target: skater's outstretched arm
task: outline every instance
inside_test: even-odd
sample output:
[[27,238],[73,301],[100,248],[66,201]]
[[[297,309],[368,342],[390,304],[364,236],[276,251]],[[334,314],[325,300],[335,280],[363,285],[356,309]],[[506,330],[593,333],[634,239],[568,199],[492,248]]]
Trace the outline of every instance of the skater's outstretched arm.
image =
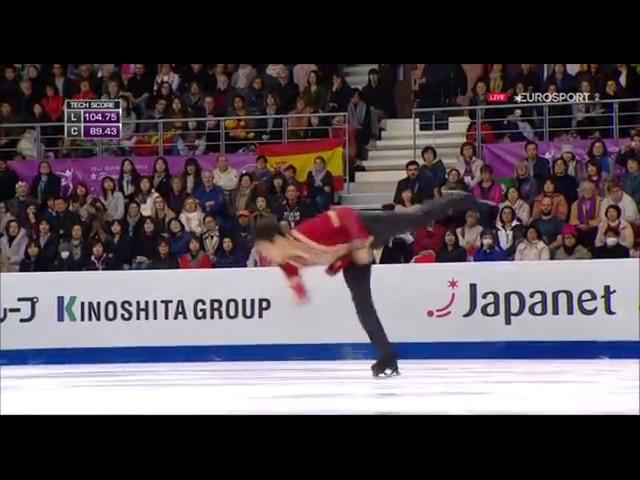
[[283,272],[284,272],[287,278],[289,285],[294,293],[298,302],[305,303],[308,299],[308,294],[306,288],[303,283],[300,273],[300,268],[292,263],[288,262],[279,266]]

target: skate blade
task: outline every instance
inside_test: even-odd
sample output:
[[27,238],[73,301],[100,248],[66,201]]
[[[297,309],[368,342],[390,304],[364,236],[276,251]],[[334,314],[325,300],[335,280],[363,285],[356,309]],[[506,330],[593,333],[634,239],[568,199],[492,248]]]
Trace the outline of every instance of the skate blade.
[[400,372],[397,368],[395,369],[387,369],[383,372],[379,373],[373,373],[374,378],[388,378],[396,376],[400,376]]

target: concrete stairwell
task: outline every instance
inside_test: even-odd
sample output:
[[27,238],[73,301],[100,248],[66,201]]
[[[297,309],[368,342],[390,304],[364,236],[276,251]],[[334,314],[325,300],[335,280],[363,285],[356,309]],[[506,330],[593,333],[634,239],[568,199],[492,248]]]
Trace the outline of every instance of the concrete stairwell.
[[[412,119],[392,119],[386,121],[386,130],[382,134],[382,139],[370,145],[369,150],[369,159],[362,164],[367,171],[356,173],[355,183],[351,185],[350,193],[344,193],[341,197],[342,204],[362,209],[373,208],[379,208],[382,204],[391,202],[397,181],[405,176],[404,167],[407,161],[414,159],[413,130]],[[429,145],[434,146],[443,162],[447,168],[453,167],[457,161],[460,145],[466,140],[466,131],[470,122],[469,117],[450,117],[447,130],[429,131],[420,131],[416,123],[417,140],[416,145],[415,158],[421,163],[420,153],[423,147]]]

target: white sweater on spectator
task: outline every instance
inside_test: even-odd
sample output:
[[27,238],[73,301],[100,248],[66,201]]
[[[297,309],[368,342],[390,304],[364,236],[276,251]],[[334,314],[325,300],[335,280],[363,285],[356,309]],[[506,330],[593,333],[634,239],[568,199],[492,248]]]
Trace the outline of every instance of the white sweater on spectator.
[[239,179],[237,170],[233,168],[229,167],[225,172],[222,172],[217,168],[213,170],[214,179],[214,183],[219,186],[224,190],[228,192],[233,190],[237,188]]
[[472,246],[478,248],[480,247],[480,236],[483,228],[480,224],[470,228],[465,225],[456,229],[457,236],[460,244],[463,248],[467,249]]
[[621,218],[630,223],[637,223],[640,218],[637,205],[631,196],[623,192],[623,197],[620,203],[616,204],[610,197],[607,197],[603,200],[601,205],[600,216],[602,220],[607,220],[606,215],[606,209],[611,205],[617,205],[621,210]]
[[525,239],[516,247],[515,261],[527,261],[550,260],[550,251],[548,246],[543,242],[539,240],[532,243]]
[[518,199],[514,207],[509,201],[502,202],[499,206],[499,213],[503,207],[508,206],[512,207],[515,211],[517,219],[519,219],[524,226],[528,225],[530,220],[531,210],[530,206],[524,201],[522,199]]
[[140,211],[141,215],[147,217],[147,216],[151,216],[154,204],[155,198],[159,197],[159,194],[152,192],[147,198],[145,202],[144,203],[140,202]]
[[473,189],[481,180],[480,170],[484,164],[482,160],[475,157],[471,160],[470,164],[472,175],[471,177],[465,176],[466,164],[463,158],[460,157],[456,166],[460,173],[460,175],[469,190]]
[[29,240],[29,238],[25,229],[21,229],[11,245],[9,245],[9,240],[6,235],[0,238],[0,250],[7,260],[6,267],[8,272],[19,272],[20,264],[24,256],[25,250]]
[[101,197],[101,200],[105,205],[107,209],[106,214],[106,220],[110,221],[113,220],[118,219],[118,220],[122,219],[125,213],[125,200],[123,194],[117,191],[109,198]]
[[605,245],[605,233],[608,228],[614,228],[618,230],[620,234],[619,240],[620,244],[632,250],[634,243],[634,233],[630,224],[622,219],[614,223],[606,221],[601,223],[598,227],[597,235],[595,241],[595,247],[599,247]]
[[196,233],[194,234],[199,235],[204,231],[203,223],[204,213],[198,209],[196,212],[188,213],[183,211],[180,215],[179,220],[184,224],[186,232]]

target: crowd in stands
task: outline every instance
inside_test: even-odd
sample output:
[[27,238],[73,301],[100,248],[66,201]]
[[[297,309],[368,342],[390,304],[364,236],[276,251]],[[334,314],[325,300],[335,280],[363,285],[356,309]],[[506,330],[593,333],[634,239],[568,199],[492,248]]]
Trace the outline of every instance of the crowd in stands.
[[[417,64],[411,79],[415,108],[431,108],[461,106],[480,107],[491,106],[491,94],[507,94],[510,107],[497,109],[470,109],[468,113],[473,122],[469,126],[469,140],[473,142],[479,126],[485,144],[504,140],[514,142],[541,139],[544,126],[544,113],[542,107],[531,107],[516,100],[517,94],[536,93],[580,93],[589,94],[589,102],[575,102],[571,105],[552,106],[548,108],[548,126],[551,138],[567,135],[583,138],[612,138],[614,125],[614,105],[604,100],[640,99],[640,64],[587,64],[571,65],[572,74],[567,64],[553,64],[545,79],[541,65],[520,64],[518,70],[509,72],[504,64],[484,64],[472,84],[461,64]],[[620,103],[617,122],[621,129],[637,124],[638,119],[638,102]],[[419,114],[422,129],[448,129],[448,112],[443,112]],[[481,110],[482,120],[478,117]]]
[[395,237],[380,253],[380,263],[493,261],[552,260],[603,258],[627,258],[640,255],[640,132],[634,132],[629,143],[618,155],[610,155],[603,140],[594,140],[589,149],[587,161],[583,164],[577,162],[571,145],[566,145],[561,155],[550,163],[545,157],[539,155],[537,143],[526,142],[522,160],[515,165],[513,178],[495,179],[492,167],[476,156],[475,145],[466,141],[460,148],[459,164],[447,172],[435,149],[429,145],[422,150],[422,165],[415,161],[406,163],[406,177],[398,182],[394,198],[394,208],[398,211],[414,208],[420,202],[444,195],[471,194],[483,202],[480,211],[469,211],[463,219],[450,219],[440,224],[432,223],[419,231]]
[[254,249],[254,229],[258,221],[278,221],[285,231],[329,208],[335,202],[334,181],[323,157],[318,157],[304,184],[296,181],[296,168],[291,164],[282,171],[270,171],[265,157],[258,157],[255,172],[239,172],[230,166],[226,155],[219,155],[214,171],[203,169],[196,158],[186,159],[182,172],[170,172],[167,161],[162,157],[155,159],[152,176],[140,176],[132,159],[124,158],[117,177],[104,177],[101,182],[101,191],[94,195],[85,184],[76,184],[69,196],[62,195],[62,182],[47,160],[39,162],[39,172],[30,183],[20,180],[4,159],[0,159],[0,271],[7,272],[193,268],[232,268],[269,265],[267,259],[259,256]]
[[[225,155],[220,155],[214,171],[203,170],[194,155],[219,152],[222,139],[227,143],[226,151],[251,150],[256,142],[317,139],[345,135],[344,118],[348,119],[352,160],[366,160],[369,141],[380,138],[383,120],[397,114],[392,92],[395,80],[389,73],[397,64],[370,70],[366,87],[352,90],[338,64],[8,64],[0,66],[0,269],[4,271],[81,270],[265,266],[269,263],[253,250],[253,230],[257,220],[270,219],[291,228],[335,203],[332,174],[321,157],[302,185],[297,179],[294,166],[272,173],[265,158],[258,158],[255,172],[238,172],[229,166]],[[493,137],[527,143],[511,179],[496,179],[492,167],[483,161],[473,138],[461,145],[457,167],[448,170],[433,146],[423,148],[421,162],[408,162],[393,199],[395,210],[414,208],[419,202],[444,195],[471,194],[484,201],[482,210],[396,238],[377,255],[380,263],[564,259],[628,257],[636,255],[640,234],[640,137],[633,133],[630,145],[614,157],[597,137],[611,136],[611,125],[601,119],[607,105],[576,104],[564,119],[551,118],[553,130],[593,139],[586,162],[578,163],[570,145],[552,162],[539,155],[535,132],[540,113],[520,105],[505,109],[500,117],[483,117],[485,142]],[[556,64],[546,80],[529,64],[522,64],[516,74],[509,74],[501,63],[487,66],[469,95],[467,74],[459,64],[418,64],[410,80],[416,106],[488,105],[488,93],[571,92],[597,93],[600,99],[640,98],[638,64],[584,64],[572,75],[565,64]],[[118,176],[103,178],[101,192],[93,196],[86,185],[77,184],[68,196],[62,196],[62,183],[46,160],[40,162],[38,175],[27,185],[10,168],[5,159],[40,159],[38,153],[44,150],[47,156],[92,156],[92,143],[66,139],[59,127],[43,127],[40,149],[33,128],[20,128],[20,124],[64,122],[64,99],[120,99],[123,103],[123,141],[102,144],[103,152],[124,157]],[[159,120],[167,121],[162,128],[166,155],[175,154],[187,158],[182,172],[172,172],[151,139],[160,135]],[[157,155],[152,177],[141,177],[129,155]],[[255,120],[239,116],[293,114],[285,125],[279,117]],[[622,111],[630,123],[639,110]],[[147,123],[127,123],[139,119]]]
[[[396,114],[393,96],[394,80],[384,73],[394,67],[370,70],[368,83],[362,90],[351,88],[343,74],[340,64],[22,64],[0,64],[0,157],[10,159],[20,158],[89,157],[97,154],[122,156],[189,155],[223,152],[254,151],[257,143],[321,139],[350,137],[349,159],[355,165],[367,158],[367,146],[371,139],[379,138],[382,121]],[[100,146],[89,140],[65,139],[62,126],[41,126],[38,135],[33,127],[18,124],[63,123],[65,99],[119,99],[122,103],[123,121],[122,138],[117,141],[103,141]],[[265,119],[237,117],[291,115],[284,124],[282,117]],[[347,116],[350,130],[345,129]],[[161,140],[162,150],[157,147]]]
[[[381,119],[392,115],[392,85],[382,84],[380,71],[371,70],[368,85],[361,90],[352,89],[343,76],[341,64],[74,64],[24,65],[1,65],[0,92],[0,155],[4,158],[37,158],[41,151],[47,157],[89,157],[97,153],[95,141],[64,139],[63,127],[43,126],[38,138],[34,128],[14,126],[18,124],[63,123],[65,99],[119,99],[122,103],[124,126],[121,140],[101,143],[101,154],[124,155],[191,155],[222,152],[221,142],[225,143],[225,153],[253,150],[257,142],[281,142],[285,136],[292,141],[345,136],[345,119],[348,114],[353,150],[350,155],[353,161],[366,158],[366,146],[372,137],[378,136]],[[256,119],[242,116],[293,115],[285,126],[282,118]],[[159,135],[162,135],[163,151],[158,151]],[[187,121],[194,118],[204,119],[200,121]],[[326,114],[342,113],[336,116]]]

